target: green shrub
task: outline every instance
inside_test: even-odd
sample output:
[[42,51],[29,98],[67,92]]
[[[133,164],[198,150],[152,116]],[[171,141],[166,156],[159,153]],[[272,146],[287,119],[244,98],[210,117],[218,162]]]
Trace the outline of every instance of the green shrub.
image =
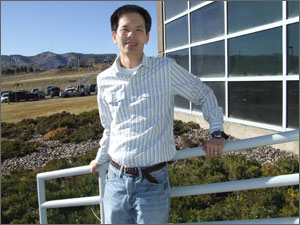
[[[290,187],[283,187],[242,191],[223,193],[201,195],[172,198],[171,205],[171,211],[168,223],[181,223],[201,221],[218,221],[282,217],[288,217],[299,216],[299,186],[292,186]],[[217,159],[211,159],[202,157],[184,160],[180,163],[174,163],[169,166],[170,183],[172,187],[176,187],[214,183],[271,176],[284,174],[299,173],[299,164],[298,160],[280,159],[273,165],[262,166],[255,160],[246,160],[244,156],[227,155]]]
[[[78,143],[82,141],[93,140],[99,140],[104,130],[99,119],[99,115],[97,109],[89,112],[85,112],[78,115],[71,114],[67,112],[58,113],[47,117],[39,117],[34,120],[32,119],[25,119],[15,124],[13,123],[1,123],[2,127],[2,138],[13,139],[17,139],[24,142],[28,140],[37,134],[44,135],[48,134],[54,140],[58,140],[63,143],[72,142]],[[56,131],[63,128],[66,128],[68,132],[66,133],[59,133],[59,132],[52,136]],[[52,132],[51,136],[49,132]]]
[[[299,189],[297,185],[289,187],[283,187],[233,192],[201,195],[172,198],[170,215],[168,223],[175,223],[234,220],[241,219],[252,219],[276,217],[284,217],[299,216]],[[247,160],[243,155],[225,155],[217,160],[201,157],[177,161],[170,163],[169,168],[170,183],[172,187],[206,184],[287,174],[299,172],[299,160],[280,159],[273,165],[267,164],[263,166],[255,160]],[[36,177],[37,173],[45,172],[86,165],[95,158],[98,148],[88,151],[86,155],[73,157],[68,161],[64,159],[55,159],[51,161],[44,167],[34,171],[21,168],[1,177],[1,194],[2,200],[1,223],[28,224],[39,223],[37,192]],[[100,139],[103,131],[97,111],[93,111],[76,116],[65,112],[48,118],[42,117],[35,120],[24,120],[16,124],[2,123],[2,134],[8,139],[15,138],[16,140],[2,142],[2,159],[18,149],[18,152],[12,154],[27,154],[34,151],[34,143],[21,142],[17,134],[21,134],[22,138],[29,139],[31,130],[34,134],[43,134],[65,126],[68,130],[68,135],[58,135],[54,137],[63,142],[78,142],[91,139]],[[61,199],[94,196],[99,194],[97,176],[88,174],[80,176],[60,178],[46,181],[46,200]],[[98,216],[100,208],[96,206],[91,206],[54,209],[48,209],[48,222],[56,224],[65,223],[77,224],[81,223],[90,224],[100,223],[93,214],[92,208]],[[200,127],[196,124],[187,124],[180,121],[174,121],[174,133],[180,135]],[[198,144],[185,139],[187,147]],[[196,140],[200,142],[204,140]]]
[[200,128],[199,124],[197,124],[193,122],[184,123],[183,121],[179,120],[174,120],[173,129],[174,135],[181,135],[193,129],[198,129]]
[[35,142],[23,142],[19,140],[15,141],[2,141],[1,144],[1,162],[2,162],[7,159],[17,157],[22,157],[26,155],[31,153],[36,152],[38,147],[44,146],[44,144],[43,143]]

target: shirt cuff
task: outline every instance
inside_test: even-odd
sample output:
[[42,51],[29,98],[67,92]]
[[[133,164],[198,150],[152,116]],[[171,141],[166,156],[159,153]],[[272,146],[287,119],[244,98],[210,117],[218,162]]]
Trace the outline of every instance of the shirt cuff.
[[210,134],[214,132],[215,131],[219,131],[217,130],[221,131],[224,131],[223,125],[222,121],[214,121],[210,123]]
[[103,152],[103,151],[100,147],[99,149],[95,160],[97,163],[98,164],[102,164],[109,161],[110,157],[107,153]]

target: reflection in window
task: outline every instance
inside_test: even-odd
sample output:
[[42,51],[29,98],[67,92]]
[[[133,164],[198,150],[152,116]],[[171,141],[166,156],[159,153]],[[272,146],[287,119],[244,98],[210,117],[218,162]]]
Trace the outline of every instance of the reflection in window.
[[[188,71],[189,71],[189,58],[188,53],[189,55],[188,49],[183,49],[185,50],[181,50],[173,52],[167,53],[167,57],[174,58],[177,63]],[[190,110],[190,102],[186,99],[178,95],[175,95],[174,99],[174,103],[175,107],[177,107]]]
[[188,71],[189,71],[189,54],[188,49],[185,49],[177,51],[167,53],[167,57],[174,58],[177,63],[178,64],[184,68]]
[[287,52],[288,58],[287,56],[288,66],[288,74],[291,75],[299,75],[299,23],[295,23],[295,24],[288,25],[287,32]]
[[[222,107],[223,109],[223,113],[225,116],[225,83],[223,82],[203,82],[207,85],[213,90],[217,100],[219,107]],[[201,107],[198,105],[192,104],[192,108],[194,112],[195,111],[202,112]]]
[[288,18],[290,18],[299,16],[299,1],[287,1],[288,13]]
[[192,56],[192,73],[200,77],[224,77],[225,73],[225,52],[224,41],[220,41],[218,42],[212,43],[195,47],[193,47],[191,52]]
[[229,82],[229,117],[251,121],[259,122],[281,126],[282,124],[282,82],[258,82]]
[[282,28],[280,27],[243,36],[235,38],[229,40],[229,76],[251,76],[274,75],[282,75]]
[[287,91],[288,89],[287,98],[287,127],[292,128],[299,128],[299,82],[297,81],[292,81],[287,83]]
[[204,3],[204,1],[193,0],[191,1],[190,2],[190,8],[192,8],[193,7]]
[[185,1],[164,1],[165,7],[165,19],[167,20],[187,10],[187,2]]
[[169,49],[184,45],[188,44],[188,20],[187,16],[185,16],[178,19],[167,24],[166,25],[166,49]]
[[228,1],[228,32],[231,33],[242,30],[247,29],[266,24],[278,21],[282,19],[282,1]]
[[205,40],[223,35],[224,33],[224,3],[222,2],[217,2],[210,4],[198,10],[191,13],[191,42],[193,43],[199,41]]

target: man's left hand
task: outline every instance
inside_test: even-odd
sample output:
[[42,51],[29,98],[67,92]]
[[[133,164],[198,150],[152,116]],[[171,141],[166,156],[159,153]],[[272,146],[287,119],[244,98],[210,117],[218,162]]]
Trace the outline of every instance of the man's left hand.
[[207,141],[206,141],[203,147],[203,149],[206,153],[208,157],[213,158],[217,158],[221,156],[222,154],[222,150],[225,144],[225,140],[222,138],[213,138]]

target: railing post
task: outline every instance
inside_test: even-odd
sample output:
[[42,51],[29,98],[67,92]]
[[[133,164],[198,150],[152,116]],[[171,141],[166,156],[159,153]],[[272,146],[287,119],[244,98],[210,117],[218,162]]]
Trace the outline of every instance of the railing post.
[[39,213],[40,224],[47,224],[47,209],[42,207],[42,205],[45,201],[46,202],[45,185],[45,180],[40,178],[39,177],[37,174],[37,183],[38,195]]
[[104,213],[103,204],[103,200],[105,185],[105,180],[106,172],[108,168],[109,163],[104,163],[99,169],[98,177],[99,187],[100,203],[100,212],[101,224],[104,224]]

